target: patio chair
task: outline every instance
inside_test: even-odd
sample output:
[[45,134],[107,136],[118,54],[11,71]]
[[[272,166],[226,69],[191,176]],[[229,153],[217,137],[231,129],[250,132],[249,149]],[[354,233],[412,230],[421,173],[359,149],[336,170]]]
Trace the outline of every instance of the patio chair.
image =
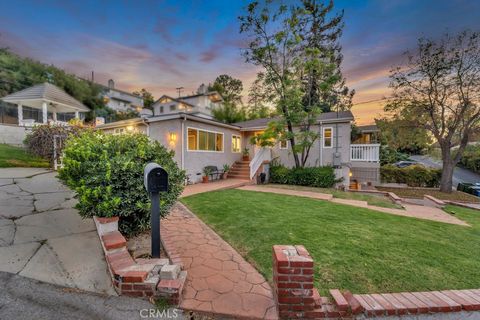
[[206,168],[210,169],[210,173],[211,172],[209,176],[211,177],[211,180],[219,180],[223,173],[223,170],[219,170],[216,166],[207,166],[204,168]]

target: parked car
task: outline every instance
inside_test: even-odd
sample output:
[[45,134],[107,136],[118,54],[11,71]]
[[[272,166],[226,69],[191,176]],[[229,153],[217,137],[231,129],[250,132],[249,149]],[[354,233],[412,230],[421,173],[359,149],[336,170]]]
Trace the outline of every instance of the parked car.
[[407,160],[403,161],[399,161],[395,163],[394,162],[394,166],[398,167],[399,168],[403,168],[414,165],[419,165],[423,166],[422,164],[416,161],[410,160]]
[[480,197],[480,183],[459,183],[457,187],[457,190],[460,191],[474,195],[478,197]]

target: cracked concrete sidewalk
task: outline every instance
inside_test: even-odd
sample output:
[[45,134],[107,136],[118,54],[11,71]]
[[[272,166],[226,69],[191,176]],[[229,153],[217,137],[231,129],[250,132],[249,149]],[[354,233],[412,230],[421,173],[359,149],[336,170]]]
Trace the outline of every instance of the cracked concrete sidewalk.
[[93,293],[83,292],[79,290],[65,288],[37,281],[9,273],[0,272],[0,317],[3,320],[30,319],[47,319],[52,320],[75,319],[81,320],[102,319],[108,320],[135,319],[185,319],[180,309],[157,310],[148,301],[127,297],[111,296]]
[[59,182],[56,176],[56,172],[35,168],[6,168],[0,170],[0,271],[8,272],[54,284],[94,292],[115,295],[108,273],[100,242],[96,233],[94,224],[91,219],[82,219],[73,207],[76,203],[73,192]]

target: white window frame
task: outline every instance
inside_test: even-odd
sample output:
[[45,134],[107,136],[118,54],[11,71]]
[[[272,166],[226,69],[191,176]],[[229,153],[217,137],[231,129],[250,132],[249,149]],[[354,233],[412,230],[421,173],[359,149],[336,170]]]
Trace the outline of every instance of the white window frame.
[[[282,150],[287,150],[288,148],[289,142],[288,140],[280,140],[279,143],[279,149]],[[284,147],[282,147],[282,142],[284,141],[286,144],[286,146]]]
[[122,127],[118,127],[120,128],[114,128],[114,135],[124,134],[126,132],[126,128]]
[[[333,127],[323,127],[322,130],[322,144],[323,148],[333,148],[333,138],[334,134]],[[326,146],[325,143],[325,131],[329,129],[331,131],[331,135],[330,139],[331,141],[330,146]]]
[[[191,127],[187,127],[187,140],[187,151],[190,152],[198,152],[217,153],[224,153],[225,149],[225,133],[206,129]],[[222,135],[222,145],[223,149],[222,151],[210,150],[201,150],[195,149],[197,150],[192,150],[189,148],[188,139],[188,129],[197,130],[197,147],[199,147],[199,135],[198,131],[202,131],[211,133],[220,134]]]
[[[231,152],[234,153],[241,153],[242,147],[242,139],[240,135],[233,134],[231,135],[232,137]],[[238,151],[234,151],[233,148],[233,138],[235,137],[239,139],[239,149]]]

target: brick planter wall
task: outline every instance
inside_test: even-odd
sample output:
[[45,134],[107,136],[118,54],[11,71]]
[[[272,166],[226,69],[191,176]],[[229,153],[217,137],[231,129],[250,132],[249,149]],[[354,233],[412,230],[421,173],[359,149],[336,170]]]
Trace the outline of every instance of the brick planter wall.
[[[461,319],[465,318],[480,319],[480,313],[471,314],[475,311],[480,311],[480,289],[460,290],[451,290],[424,292],[410,292],[379,294],[353,294],[348,291],[330,290],[330,297],[321,297],[314,287],[314,262],[308,252],[303,246],[275,245],[273,249],[273,278],[274,284],[273,288],[276,302],[278,307],[280,319],[329,319],[347,318],[354,319],[358,318],[400,316],[406,319],[428,319],[436,318]],[[456,317],[445,313],[457,312]]]
[[106,259],[108,267],[114,287],[118,294],[123,295],[148,298],[153,296],[165,298],[170,303],[176,305],[180,303],[182,292],[186,278],[186,271],[182,271],[182,267],[177,264],[171,264],[169,259],[135,259],[131,256],[126,247],[126,240],[118,230],[119,217],[107,218],[93,217]]

